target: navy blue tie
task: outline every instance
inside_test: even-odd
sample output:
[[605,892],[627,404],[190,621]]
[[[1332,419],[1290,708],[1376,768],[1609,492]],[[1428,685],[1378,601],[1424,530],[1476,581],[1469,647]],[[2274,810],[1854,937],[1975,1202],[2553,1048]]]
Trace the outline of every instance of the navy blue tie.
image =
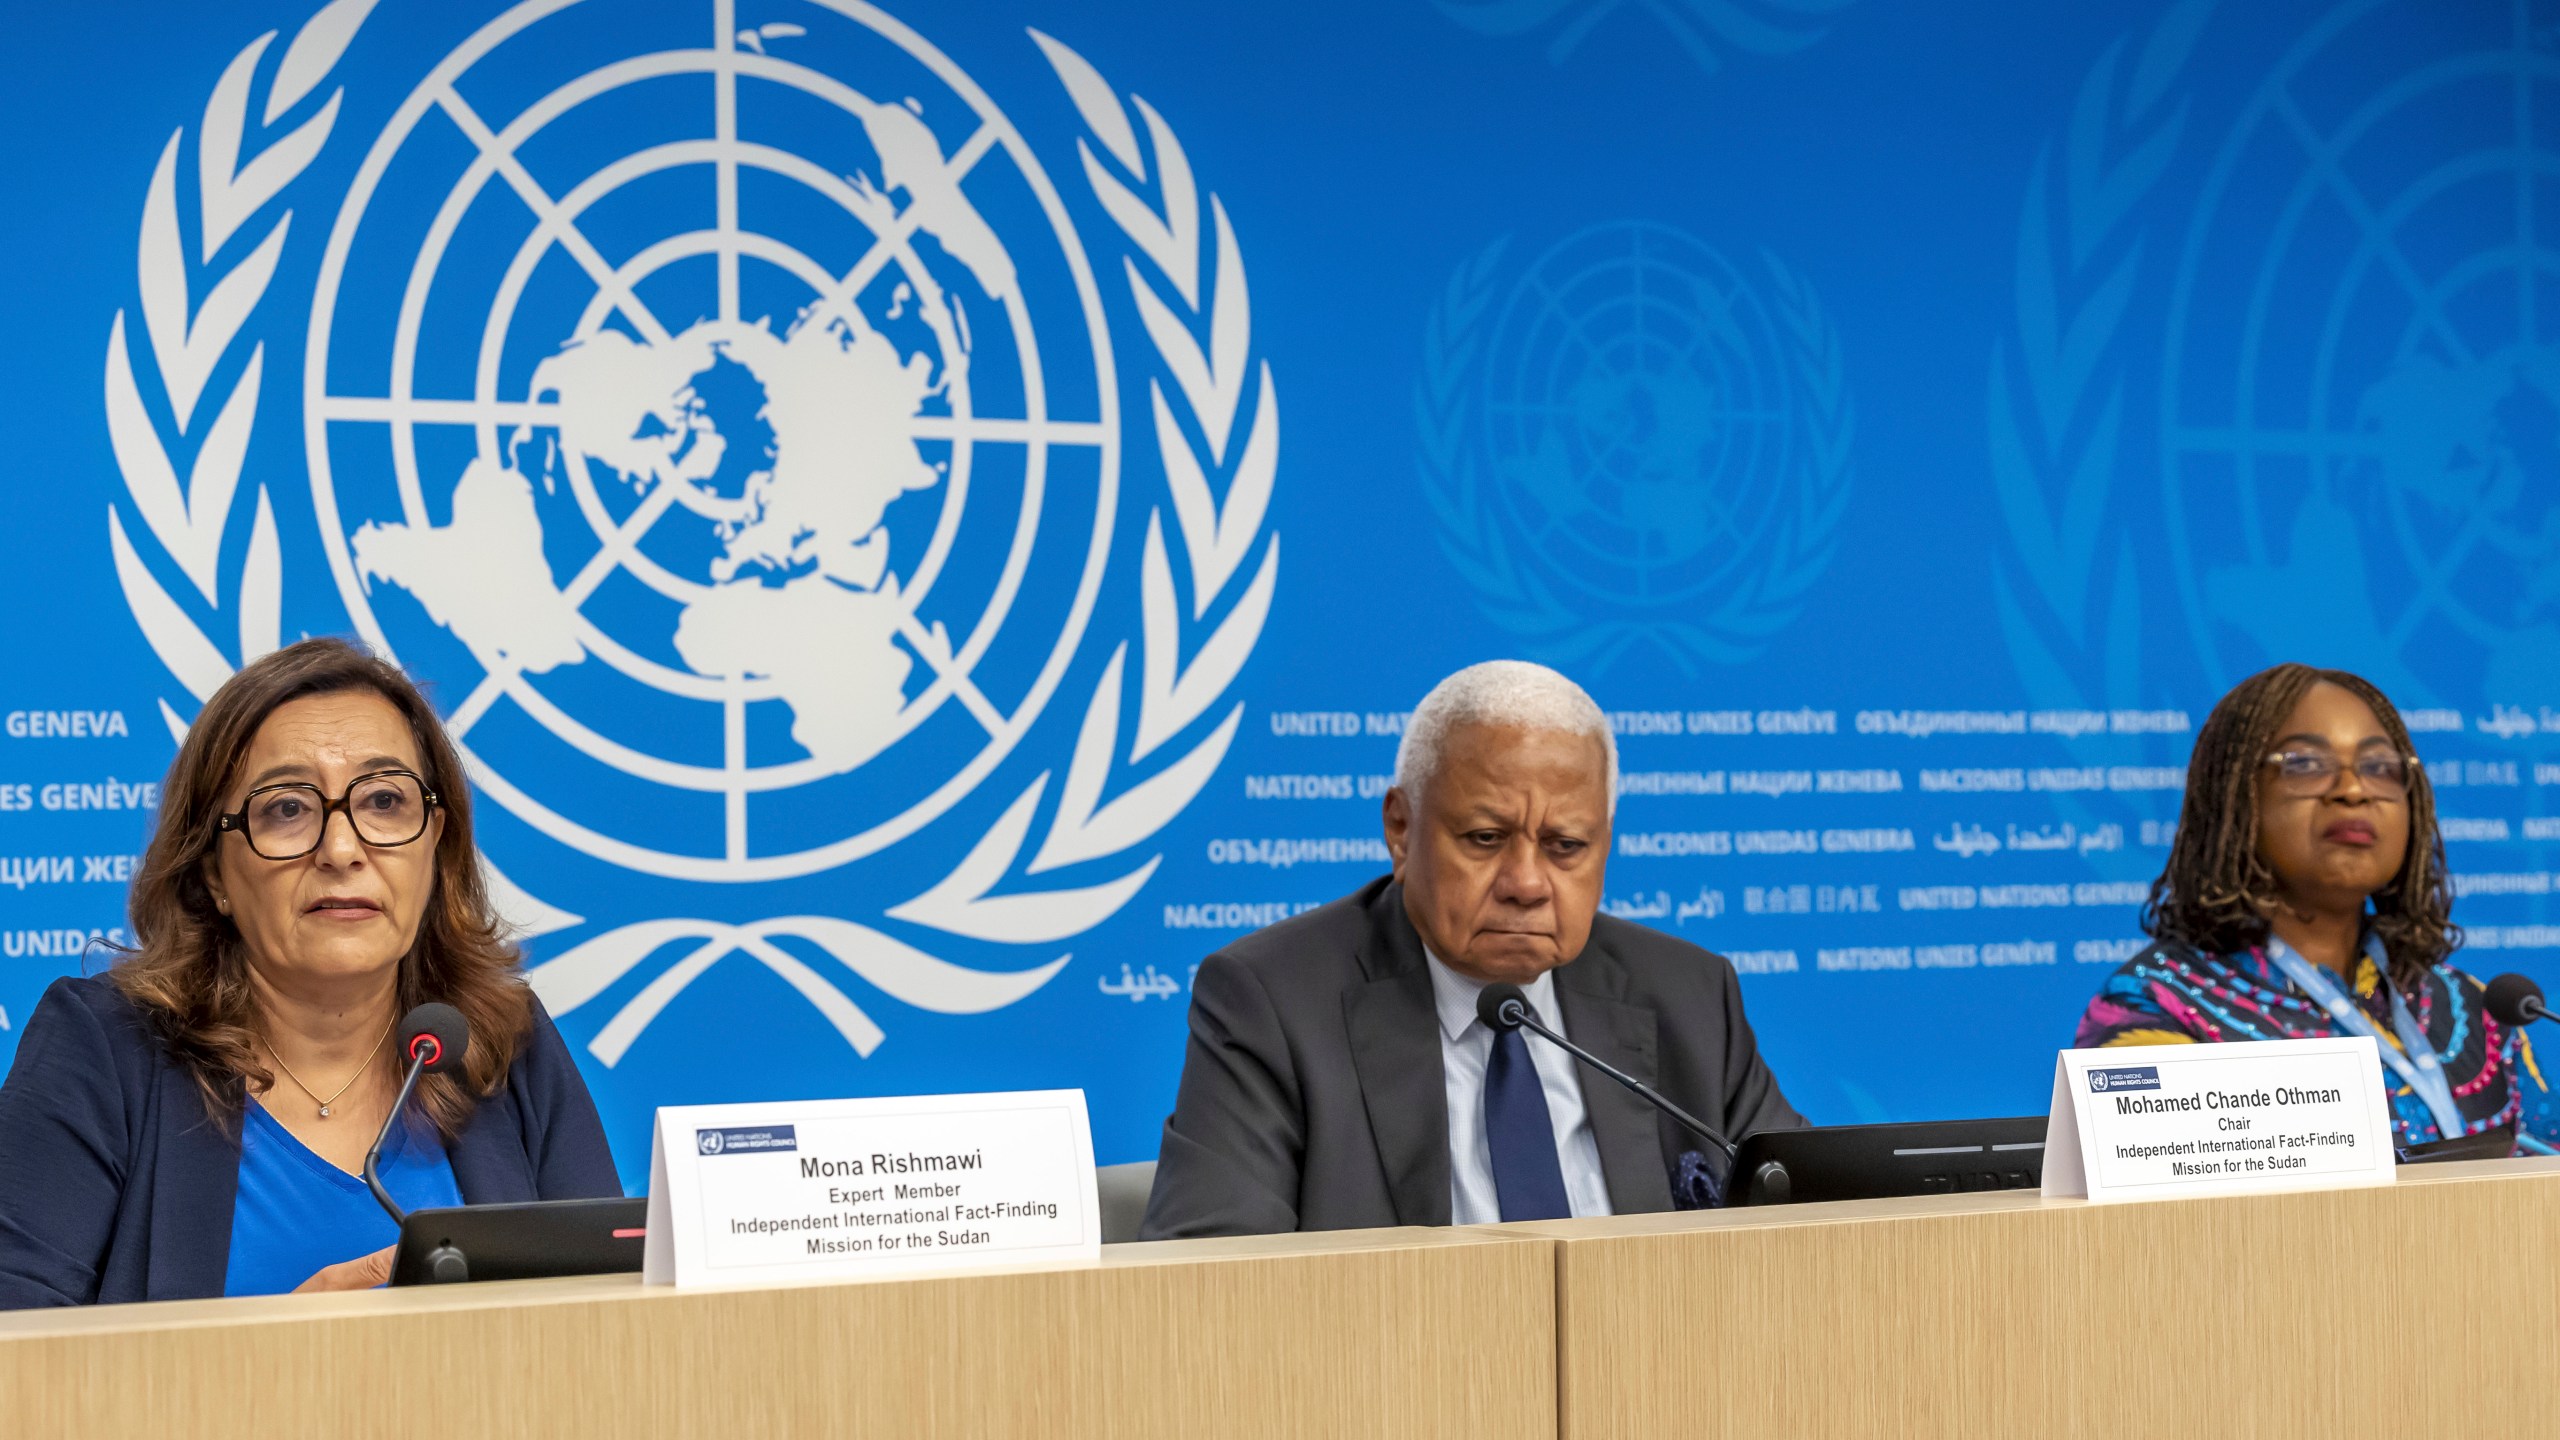
[[1502,1220],[1507,1222],[1571,1217],[1571,1211],[1563,1180],[1553,1126],[1540,1080],[1521,1030],[1496,1030],[1485,1074],[1484,1108],[1491,1168]]

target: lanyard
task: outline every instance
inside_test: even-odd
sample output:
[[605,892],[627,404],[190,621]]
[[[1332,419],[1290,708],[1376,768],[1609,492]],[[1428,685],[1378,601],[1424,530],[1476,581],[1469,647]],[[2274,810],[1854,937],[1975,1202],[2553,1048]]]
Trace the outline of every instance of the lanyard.
[[2347,995],[2327,971],[2306,961],[2281,939],[2269,937],[2268,956],[2340,1026],[2376,1040],[2381,1059],[2425,1102],[2434,1117],[2440,1138],[2450,1139],[2466,1133],[2466,1124],[2431,1043],[2417,1025],[2402,997],[2388,980],[2387,959],[2378,938],[2368,933],[2364,943],[2365,954],[2375,962],[2382,986],[2391,1001],[2393,1025],[2401,1043],[2396,1047],[2379,1033],[2363,1010]]

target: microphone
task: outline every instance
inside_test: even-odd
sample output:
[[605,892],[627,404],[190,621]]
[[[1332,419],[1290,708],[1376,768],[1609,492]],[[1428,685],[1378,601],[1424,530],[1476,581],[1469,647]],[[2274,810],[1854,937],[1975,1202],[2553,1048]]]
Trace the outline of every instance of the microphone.
[[1736,1145],[1719,1132],[1678,1107],[1647,1084],[1614,1067],[1540,1022],[1517,984],[1499,983],[1485,987],[1478,995],[1477,1016],[1489,1028],[1500,1032],[1526,1028],[1634,1093],[1687,1130],[1715,1144],[1731,1161],[1737,1153]]
[[402,1085],[364,1159],[362,1176],[370,1192],[397,1225],[405,1222],[406,1214],[379,1179],[378,1164],[380,1155],[423,1074],[441,1074],[458,1068],[469,1048],[469,1025],[459,1011],[447,1004],[432,1002],[413,1007],[400,1021],[401,1048],[411,1059]]
[[2551,1012],[2546,1008],[2541,987],[2529,977],[2511,972],[2494,977],[2485,987],[2485,1007],[2491,1016],[2512,1028],[2550,1017]]

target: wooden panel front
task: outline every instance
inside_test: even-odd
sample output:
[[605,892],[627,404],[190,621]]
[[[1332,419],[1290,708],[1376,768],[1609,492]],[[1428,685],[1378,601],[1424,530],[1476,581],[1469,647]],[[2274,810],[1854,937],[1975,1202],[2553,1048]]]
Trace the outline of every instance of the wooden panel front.
[[2393,1187],[2096,1206],[2014,1193],[1516,1226],[1558,1239],[1561,1434],[1571,1440],[1684,1437],[2301,1436],[2560,1433],[2548,1376],[2560,1345],[2560,1160],[2413,1168]]
[[1480,1231],[1381,1232],[1107,1247],[1099,1267],[906,1278],[865,1283],[678,1292],[619,1277],[0,1315],[0,1414],[10,1435],[302,1436],[307,1435],[787,1436],[1256,1437],[1459,1435],[1478,1440],[1552,1436],[1555,1422],[1552,1246]]

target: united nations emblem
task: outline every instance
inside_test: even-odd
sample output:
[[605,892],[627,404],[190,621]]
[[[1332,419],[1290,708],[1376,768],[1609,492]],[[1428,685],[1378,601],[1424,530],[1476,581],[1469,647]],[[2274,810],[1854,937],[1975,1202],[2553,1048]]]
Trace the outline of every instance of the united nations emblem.
[[1548,658],[1607,666],[1634,648],[1652,648],[1682,667],[1748,659],[1786,626],[1829,561],[1849,494],[1851,415],[1837,342],[1804,281],[1771,258],[1753,276],[1694,238],[1655,224],[1614,224],[1586,230],[1554,245],[1502,286],[1502,241],[1461,268],[1432,314],[1418,396],[1424,489],[1441,522],[1442,547],[1490,617]]
[[[2522,3],[2500,25],[2462,32],[2421,3],[2358,3],[2336,7],[2295,35],[2220,132],[2203,132],[2188,79],[2215,9],[2189,0],[2105,55],[2083,82],[2067,138],[2048,146],[2032,174],[2017,255],[2016,335],[1994,360],[1991,415],[1993,471],[2013,546],[1996,584],[2014,656],[2040,704],[2140,704],[2145,593],[2172,588],[2193,651],[2215,689],[2280,658],[2353,664],[2409,706],[2551,699],[2560,619],[2560,359],[2543,317],[2554,259],[2535,218],[2555,87],[2549,33]],[[2139,569],[2126,526],[2158,527],[2168,540],[2164,575]],[[2119,484],[2135,466],[2150,467],[2158,488]]]
[[1832,18],[1855,0],[1652,0],[1640,6],[1624,6],[1620,0],[1433,0],[1440,12],[1464,28],[1488,35],[1516,35],[1554,27],[1545,52],[1551,64],[1562,64],[1603,22],[1622,9],[1650,16],[1669,34],[1702,70],[1713,74],[1725,65],[1727,52],[1767,56],[1788,54],[1809,47],[1828,33]]
[[[1008,113],[922,35],[858,0],[655,8],[534,0],[502,12],[417,78],[358,161],[321,239],[297,390],[312,517],[349,624],[382,653],[437,681],[477,786],[534,834],[656,880],[747,888],[837,872],[896,851],[903,863],[833,892],[878,895],[872,915],[623,919],[531,972],[554,1012],[573,1010],[672,954],[590,1043],[608,1066],[704,970],[735,954],[781,975],[866,1056],[880,1026],[805,956],[811,946],[899,1002],[950,1014],[992,1010],[1032,993],[1068,961],[1034,952],[1107,920],[1155,869],[1138,851],[1200,791],[1236,732],[1242,706],[1222,705],[1268,614],[1279,550],[1263,523],[1277,468],[1278,407],[1268,367],[1255,363],[1241,252],[1167,123],[1049,36],[1030,35],[1082,124],[1073,175],[1097,242]],[[176,136],[145,200],[140,336],[117,314],[108,351],[108,414],[132,504],[108,515],[119,576],[145,636],[197,697],[278,638],[282,582],[274,498],[260,488],[236,581],[217,575],[267,364],[252,318],[270,299],[292,215],[238,247],[334,139],[343,93],[319,94],[371,12],[370,0],[337,0],[301,30],[267,79],[265,123],[283,131],[244,160],[263,37],[226,70],[197,135],[202,281],[182,253]],[[222,643],[164,587],[127,514],[239,634]],[[998,776],[1011,801],[962,832],[947,817]],[[1140,622],[1092,661],[1097,615],[1118,607]],[[1114,334],[1105,292],[1124,275],[1135,337]],[[1133,576],[1116,564],[1134,500],[1145,518]],[[1124,437],[1124,370],[1144,378],[1145,409]],[[582,923],[523,897],[535,931]],[[231,390],[199,428],[194,403],[216,378]],[[925,948],[933,934],[986,958],[966,966]],[[156,370],[170,420],[141,399]],[[1065,887],[1029,878],[1092,864]]]
[[[2424,3],[2344,6],[2310,30],[2276,65],[2213,157],[2172,285],[2161,387],[2162,463],[2176,574],[2196,644],[2214,674],[2236,677],[2260,661],[2227,655],[2238,637],[2259,657],[2348,652],[2367,657],[2379,684],[2413,700],[2453,698],[2457,675],[2474,675],[2490,697],[2560,700],[2551,657],[2560,651],[2560,341],[2545,333],[2555,255],[2536,218],[2551,131],[2536,120],[2560,100],[2549,30],[2520,2],[2511,28],[2457,38]],[[2431,52],[2393,54],[2389,79],[2375,75],[2373,36],[2388,27],[2433,41]],[[2315,622],[2297,600],[2323,594]],[[2245,254],[2245,280],[2225,267]],[[2262,168],[2242,182],[2243,157]]]

